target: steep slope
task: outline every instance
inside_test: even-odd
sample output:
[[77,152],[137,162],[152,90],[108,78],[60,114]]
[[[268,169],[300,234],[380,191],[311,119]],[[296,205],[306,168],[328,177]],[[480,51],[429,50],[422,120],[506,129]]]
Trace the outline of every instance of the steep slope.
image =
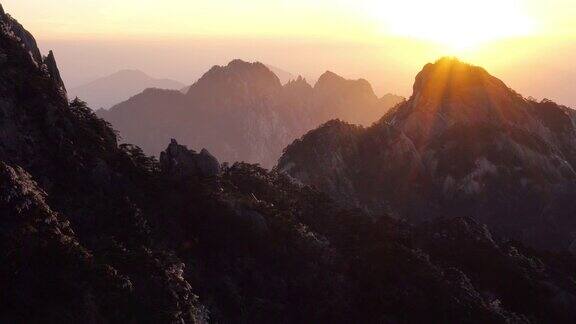
[[138,70],[122,70],[107,76],[103,77],[82,85],[69,89],[69,94],[71,98],[77,97],[81,98],[87,102],[89,106],[95,109],[108,109],[119,103],[124,101],[148,88],[153,88],[175,90],[184,88],[185,85],[177,81],[166,79],[160,79],[154,78]]
[[94,322],[195,321],[197,315],[194,295],[189,284],[178,275],[179,262],[152,244],[145,218],[131,200],[139,200],[133,189],[146,183],[145,171],[136,165],[129,151],[117,147],[114,132],[79,101],[68,104],[52,53],[42,61],[34,53],[39,52],[32,37],[9,15],[1,14],[0,51],[3,59],[0,74],[0,149],[2,198],[0,203],[2,228],[2,312],[2,322],[67,322],[90,321]]
[[[573,201],[576,194],[574,164],[575,114],[572,110],[547,101],[541,103],[526,100],[481,68],[469,65],[450,58],[446,58],[424,67],[416,78],[413,97],[391,110],[377,125],[357,131],[355,136],[342,139],[348,126],[339,122],[333,122],[307,135],[287,148],[278,168],[307,184],[313,185],[329,193],[338,200],[376,212],[393,210],[401,216],[418,221],[441,215],[469,215],[489,224],[498,231],[537,246],[565,250],[575,238],[576,219],[571,216],[576,207]],[[339,161],[337,165],[325,161]]]
[[[79,242],[67,219],[50,209],[45,200],[47,194],[31,180],[31,176],[19,167],[13,168],[1,162],[0,167],[0,210],[2,210],[2,230],[0,234],[0,245],[3,255],[1,294],[1,318],[3,322],[49,322],[53,323],[78,322],[108,322],[144,320],[146,315],[151,315],[160,320],[168,320],[158,315],[147,314],[145,306],[134,293],[140,288],[135,278],[124,275],[108,263],[104,262],[101,257],[90,252]],[[155,272],[150,271],[148,280],[155,280],[155,284],[166,285],[168,280],[162,282],[163,270],[161,267]]]
[[395,100],[378,100],[367,81],[349,81],[329,72],[312,88],[301,76],[283,86],[276,75],[262,63],[251,63],[235,60],[224,66],[215,66],[187,90],[186,96],[166,91],[146,91],[115,107],[109,111],[98,111],[100,116],[112,123],[126,141],[138,144],[149,154],[158,155],[172,136],[191,147],[206,147],[220,159],[227,162],[242,161],[257,163],[269,168],[275,165],[283,147],[309,130],[332,118],[338,117],[360,123],[370,123],[379,119],[387,109],[393,106]]

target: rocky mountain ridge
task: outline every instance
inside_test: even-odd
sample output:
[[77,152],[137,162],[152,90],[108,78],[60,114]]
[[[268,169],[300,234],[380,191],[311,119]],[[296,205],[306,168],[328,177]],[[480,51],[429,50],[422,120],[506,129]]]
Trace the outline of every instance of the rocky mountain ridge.
[[268,67],[261,63],[250,63],[235,59],[226,66],[215,66],[189,88],[185,95],[169,91],[153,93],[146,91],[115,107],[109,111],[98,111],[99,115],[110,122],[120,133],[124,140],[140,145],[147,154],[158,155],[172,136],[192,147],[206,147],[220,159],[227,162],[244,161],[258,163],[269,168],[275,165],[283,147],[309,130],[332,118],[339,117],[353,122],[369,124],[377,120],[389,108],[402,100],[398,97],[388,96],[380,100],[374,93],[368,82],[364,80],[347,80],[330,72],[322,76],[313,88],[305,79],[299,77],[283,86],[279,79]]

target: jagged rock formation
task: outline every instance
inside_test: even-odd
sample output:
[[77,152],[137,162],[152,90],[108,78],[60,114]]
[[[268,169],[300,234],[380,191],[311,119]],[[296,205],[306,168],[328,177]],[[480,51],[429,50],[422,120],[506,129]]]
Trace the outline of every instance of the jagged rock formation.
[[243,161],[258,163],[269,168],[275,165],[284,147],[307,131],[332,118],[338,117],[353,122],[369,124],[377,120],[400,99],[388,96],[379,100],[366,80],[348,81],[332,73],[325,73],[313,88],[301,76],[283,86],[277,76],[263,64],[234,60],[226,66],[215,66],[183,94],[172,91],[147,90],[108,111],[98,111],[99,115],[110,122],[121,134],[126,141],[138,144],[149,154],[158,155],[164,148],[165,143],[173,137],[192,147],[205,147],[221,160],[226,162]]
[[53,51],[49,51],[49,55],[44,58],[44,63],[46,66],[51,77],[61,89],[64,92],[66,92],[66,88],[60,74],[54,55]]
[[[45,69],[35,64],[19,39],[0,32],[0,52],[6,59],[0,72],[0,307],[0,322],[13,323],[189,323],[216,322],[285,323],[318,322],[341,323],[421,322],[500,323],[575,322],[576,288],[572,277],[576,267],[573,256],[538,252],[492,234],[488,228],[467,217],[444,219],[413,226],[385,215],[376,218],[357,210],[343,210],[324,194],[309,187],[297,185],[283,174],[242,163],[221,166],[206,152],[198,154],[172,142],[159,162],[145,155],[138,147],[127,144],[118,146],[114,131],[78,99],[68,103],[57,80]],[[396,130],[386,128],[381,145],[399,145],[411,156],[414,149]],[[343,143],[365,131],[361,128],[345,126],[352,135],[340,138]],[[547,113],[546,121],[554,124],[563,119]]]
[[[314,185],[340,200],[376,213],[393,210],[401,217],[417,220],[429,219],[441,215],[469,215],[488,223],[498,231],[537,246],[565,250],[575,238],[576,218],[571,216],[576,207],[573,202],[576,191],[574,167],[574,142],[576,138],[576,113],[571,109],[557,105],[549,101],[537,102],[526,100],[481,68],[469,65],[447,57],[426,66],[416,78],[412,97],[386,114],[379,123],[367,129],[356,130],[351,134],[349,126],[340,122],[332,122],[309,134],[289,147],[280,161],[279,168],[307,184]],[[338,161],[337,165],[325,161]]]
[[17,20],[13,19],[10,15],[5,13],[0,4],[0,21],[2,25],[2,31],[6,36],[10,37],[19,42],[19,43],[28,54],[36,66],[47,69],[47,73],[54,79],[61,88],[64,94],[67,93],[57,67],[53,52],[50,50],[48,57],[43,58],[38,47],[35,39]]
[[192,150],[188,150],[186,146],[179,145],[173,138],[166,151],[162,152],[160,156],[160,165],[161,169],[172,177],[183,178],[193,176],[210,177],[217,176],[220,171],[220,165],[217,159],[210,154],[207,150],[202,149],[200,153],[197,153]]
[[5,13],[4,9],[0,6],[0,19],[2,23],[2,32],[7,36],[17,40],[34,61],[38,65],[42,63],[42,57],[38,48],[36,41],[32,35],[16,20],[12,18],[9,14]]

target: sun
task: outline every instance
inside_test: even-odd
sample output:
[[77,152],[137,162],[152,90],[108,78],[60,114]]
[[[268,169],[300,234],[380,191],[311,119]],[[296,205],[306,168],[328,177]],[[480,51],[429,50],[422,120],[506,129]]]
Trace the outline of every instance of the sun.
[[459,51],[477,47],[486,43],[507,38],[527,36],[533,33],[535,28],[534,22],[529,15],[525,13],[522,2],[518,0],[418,0],[386,1],[370,0],[369,9],[372,14],[387,33],[397,36],[413,38],[438,43],[456,55]]

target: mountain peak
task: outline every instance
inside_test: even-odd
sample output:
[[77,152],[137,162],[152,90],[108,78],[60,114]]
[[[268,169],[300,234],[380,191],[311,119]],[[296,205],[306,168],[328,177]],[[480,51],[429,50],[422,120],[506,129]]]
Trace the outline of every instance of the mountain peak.
[[[510,142],[517,141],[535,152],[554,152],[555,143],[548,146],[539,144],[548,140],[551,132],[556,132],[560,129],[569,129],[571,122],[570,117],[565,110],[554,104],[548,106],[528,101],[511,89],[503,82],[490,74],[483,68],[462,62],[454,58],[443,58],[432,64],[427,64],[416,78],[413,95],[408,101],[398,106],[383,118],[383,122],[391,124],[406,134],[420,151],[431,152],[436,144],[449,141],[458,142],[468,155],[460,154],[471,161],[469,165],[482,165],[482,161],[492,154],[491,158],[502,155],[501,145],[509,145]],[[562,176],[555,172],[560,167],[551,167],[543,162],[541,174],[548,173],[548,179],[572,178],[573,170],[561,171]],[[524,159],[516,150],[514,145],[505,154],[516,155],[515,159]],[[556,159],[553,154],[545,155],[545,159]],[[470,174],[471,169],[463,169],[467,172],[453,174]],[[569,151],[565,156],[574,156]]]
[[327,71],[322,74],[316,83],[314,87],[317,90],[324,92],[342,91],[345,89],[350,89],[352,88],[361,93],[368,95],[372,97],[376,97],[376,96],[371,85],[368,81],[364,79],[350,80],[343,77],[331,71]]
[[413,97],[420,100],[420,96],[425,95],[427,99],[446,100],[450,100],[454,99],[458,96],[480,94],[484,91],[490,93],[483,93],[505,96],[511,95],[511,91],[503,82],[489,74],[486,70],[481,67],[472,65],[461,61],[457,58],[453,57],[445,57],[438,60],[434,63],[427,64],[417,76],[413,88],[414,92]]
[[341,81],[345,80],[343,77],[333,72],[328,70],[321,75],[317,83],[319,83],[337,80]]
[[273,83],[281,85],[277,76],[265,65],[259,62],[247,62],[240,59],[234,59],[225,66],[220,66],[218,65],[214,66],[206,73],[202,77],[198,82],[199,83],[205,80],[216,78],[227,77],[239,78],[240,77],[261,77],[266,78]]
[[312,86],[308,83],[306,79],[299,75],[296,79],[293,79],[284,85],[285,88],[292,88],[303,89],[312,90]]
[[224,68],[227,69],[237,71],[258,71],[262,73],[270,73],[274,74],[269,67],[264,64],[260,62],[249,62],[239,59],[235,59],[231,61],[230,61],[226,67]]
[[239,59],[235,59],[226,66],[214,66],[197,81],[189,90],[188,95],[208,99],[220,98],[224,94],[240,97],[247,99],[253,96],[272,93],[281,91],[282,85],[278,77],[265,65],[259,62],[250,63]]
[[66,92],[66,88],[64,82],[61,77],[55,58],[54,54],[52,50],[50,50],[48,55],[45,58],[43,62],[46,66],[50,75],[50,76],[57,84],[63,92]]
[[394,124],[404,119],[404,124],[411,125],[415,128],[430,127],[431,129],[444,128],[457,123],[469,124],[474,123],[490,123],[495,125],[528,123],[525,107],[526,101],[499,79],[491,75],[484,68],[466,63],[452,57],[444,57],[433,63],[427,64],[417,76],[413,88],[413,94],[408,102],[399,108],[393,119]]

